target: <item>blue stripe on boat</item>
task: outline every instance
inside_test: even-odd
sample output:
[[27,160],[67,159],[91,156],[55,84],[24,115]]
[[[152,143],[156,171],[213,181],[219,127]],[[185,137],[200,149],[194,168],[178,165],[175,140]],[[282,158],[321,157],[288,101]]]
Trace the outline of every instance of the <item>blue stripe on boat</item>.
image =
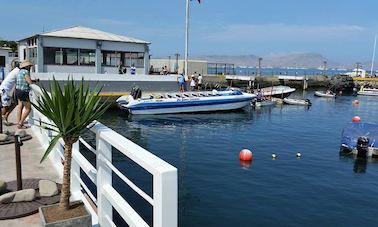
[[245,98],[225,100],[206,100],[190,101],[166,102],[142,103],[132,107],[131,107],[127,109],[134,110],[140,110],[153,109],[174,108],[184,107],[203,106],[210,105],[227,104],[241,102],[249,101],[253,99],[252,97],[248,98]]

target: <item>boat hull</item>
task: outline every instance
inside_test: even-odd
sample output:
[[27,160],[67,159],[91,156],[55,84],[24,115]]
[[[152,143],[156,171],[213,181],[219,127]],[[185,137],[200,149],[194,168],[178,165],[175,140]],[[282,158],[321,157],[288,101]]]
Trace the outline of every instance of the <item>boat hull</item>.
[[327,94],[323,92],[317,91],[314,93],[315,96],[327,98],[335,98],[335,95],[333,94]]
[[128,109],[131,114],[139,115],[144,114],[160,114],[181,113],[204,112],[222,111],[229,110],[234,110],[244,108],[244,107],[249,105],[252,99],[245,99],[247,100],[243,100],[237,101],[224,103],[212,104],[192,104],[194,105],[187,104],[180,106],[179,105],[180,103],[176,103],[179,104],[175,106],[168,106],[170,105],[165,106],[155,107],[133,108]]
[[357,94],[363,96],[378,96],[378,91],[358,91]]
[[311,102],[308,100],[295,99],[291,99],[286,98],[282,100],[284,101],[283,102],[286,104],[293,105],[300,105],[307,106],[311,105]]

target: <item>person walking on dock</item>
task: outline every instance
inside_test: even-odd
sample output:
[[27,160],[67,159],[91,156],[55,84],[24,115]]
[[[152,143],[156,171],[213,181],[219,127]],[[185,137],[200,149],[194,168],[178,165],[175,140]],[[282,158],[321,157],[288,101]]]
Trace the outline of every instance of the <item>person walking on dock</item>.
[[[18,107],[17,119],[18,123],[17,127],[20,129],[24,129],[28,127],[24,125],[24,122],[31,110],[31,104],[29,99],[30,85],[31,84],[33,83],[30,77],[30,69],[33,65],[30,61],[26,60],[20,64],[20,70],[17,75],[16,78],[16,90],[15,94],[18,101]],[[22,110],[25,109],[25,111]]]
[[10,114],[13,110],[14,109],[14,105],[12,105],[12,91],[15,85],[16,81],[16,77],[19,71],[20,71],[18,62],[15,62],[14,69],[7,75],[3,81],[0,86],[0,91],[2,106],[2,111],[1,109],[2,116],[5,122],[4,124],[6,125],[10,125],[9,121],[8,123],[8,118]]
[[191,91],[194,91],[196,86],[196,78],[193,76],[192,76],[190,81],[190,85]]

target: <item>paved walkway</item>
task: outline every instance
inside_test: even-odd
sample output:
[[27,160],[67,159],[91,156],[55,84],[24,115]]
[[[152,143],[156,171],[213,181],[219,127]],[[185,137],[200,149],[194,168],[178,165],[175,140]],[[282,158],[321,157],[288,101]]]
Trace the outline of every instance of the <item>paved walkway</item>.
[[[33,136],[31,140],[22,142],[25,144],[21,148],[22,177],[23,178],[41,178],[51,180],[62,183],[51,161],[47,159],[42,163],[40,165],[40,160],[44,153],[44,150],[31,129],[30,128],[25,131]],[[15,147],[13,143],[8,145],[0,145],[0,178],[6,182],[16,180],[15,151]],[[14,227],[19,226],[35,227],[39,226],[39,218],[38,213],[36,214],[22,218],[10,220],[0,220],[0,226]],[[8,131],[13,132],[17,130],[17,126],[3,126],[3,131]],[[16,114],[17,110],[15,109],[12,113],[9,120],[11,122],[16,122]]]

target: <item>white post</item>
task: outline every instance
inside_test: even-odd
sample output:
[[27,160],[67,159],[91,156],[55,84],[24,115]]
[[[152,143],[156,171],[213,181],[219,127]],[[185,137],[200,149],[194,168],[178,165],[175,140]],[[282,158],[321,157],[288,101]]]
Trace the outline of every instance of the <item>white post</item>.
[[103,187],[106,185],[112,185],[112,172],[110,168],[106,164],[106,160],[112,161],[112,146],[104,140],[100,138],[101,128],[96,134],[96,141],[97,155],[96,159],[97,165],[97,191],[98,219],[100,226],[108,226],[109,221],[107,219],[112,220],[112,204],[108,201],[103,193]]
[[373,76],[374,64],[375,59],[376,45],[377,39],[377,35],[376,33],[375,38],[373,52],[373,54],[371,68],[370,76]]
[[189,31],[189,0],[186,0],[186,31],[185,48],[185,76],[188,76],[188,47]]
[[153,180],[153,196],[154,200],[153,213],[154,220],[153,221],[153,226],[160,227],[174,227],[178,226],[178,208],[177,181],[177,169],[168,171],[154,175]]

